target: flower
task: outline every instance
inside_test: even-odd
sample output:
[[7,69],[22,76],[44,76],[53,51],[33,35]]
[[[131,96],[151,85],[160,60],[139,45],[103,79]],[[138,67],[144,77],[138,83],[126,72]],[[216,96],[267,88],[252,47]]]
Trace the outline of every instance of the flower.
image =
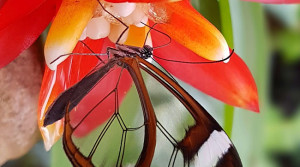
[[20,0],[16,0],[12,1],[0,1],[0,9],[0,46],[1,50],[0,55],[0,68],[6,65],[13,60],[25,49],[29,48],[44,30],[48,25],[53,18],[59,7],[61,0],[35,0],[28,2]]
[[[88,53],[92,50],[96,53],[105,53],[107,46],[114,45],[109,39],[115,42],[125,27],[114,19],[98,5],[98,1],[84,0],[79,1],[73,0],[54,1],[48,0],[33,0],[34,7],[25,4],[21,11],[13,12],[14,19],[6,19],[4,23],[0,23],[0,43],[7,41],[12,46],[17,45],[18,50],[12,51],[6,51],[0,54],[0,58],[3,66],[13,59],[20,52],[34,41],[52,18],[56,14],[48,34],[45,46],[45,57],[47,65],[45,72],[40,95],[38,117],[46,148],[49,149],[62,133],[62,122],[58,121],[46,128],[42,127],[45,111],[60,93],[73,85],[85,76],[97,63],[97,59],[86,56],[65,56],[50,64],[61,55],[72,53]],[[220,60],[226,58],[231,52],[222,34],[186,1],[178,1],[174,2],[162,0],[135,0],[127,2],[111,0],[109,2],[123,2],[120,4],[104,3],[105,9],[116,15],[127,24],[131,24],[125,34],[119,41],[129,45],[142,46],[149,28],[139,23],[145,21],[160,23],[154,28],[172,37],[172,42],[167,46],[153,51],[158,57],[188,61]],[[220,63],[205,65],[199,65],[177,64],[157,59],[161,65],[177,77],[189,83],[196,88],[226,103],[258,112],[258,97],[255,83],[249,70],[245,64],[235,53],[228,64]],[[89,93],[87,100],[77,107],[78,113],[84,115],[88,103],[101,99],[118,79],[117,74],[116,77],[102,82],[105,87],[98,88],[93,92]],[[128,80],[129,74],[121,78],[119,101],[123,99],[131,84]],[[81,136],[103,122],[97,121],[91,121],[83,127]],[[102,110],[108,111],[100,114],[103,121],[111,115],[109,103]],[[151,32],[152,41],[155,46],[163,39]],[[19,33],[24,38],[17,42],[12,40],[9,35]],[[11,10],[14,5],[6,3],[0,12],[4,13]],[[83,43],[77,42],[81,38],[91,49],[87,48]],[[16,31],[11,31],[6,27],[15,27]],[[23,27],[31,27],[24,33]],[[1,34],[10,33],[3,38]],[[141,1],[146,4],[134,4]],[[34,25],[37,20],[41,24]],[[0,44],[1,49],[7,47]],[[24,13],[28,15],[21,18]],[[33,25],[26,25],[31,22]],[[27,39],[31,34],[32,38]]]
[[243,0],[246,1],[258,2],[262,3],[275,4],[291,4],[296,3],[294,4],[300,3],[300,0]]

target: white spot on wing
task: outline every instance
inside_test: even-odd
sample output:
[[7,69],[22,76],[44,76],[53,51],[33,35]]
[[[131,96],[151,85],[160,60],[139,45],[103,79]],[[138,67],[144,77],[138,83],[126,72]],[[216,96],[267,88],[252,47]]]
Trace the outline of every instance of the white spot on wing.
[[197,155],[195,156],[195,160],[194,162],[196,167],[212,167],[216,165],[218,161],[228,150],[231,146],[231,142],[227,136],[224,131],[218,131],[214,130],[210,135],[207,141],[205,142],[204,143],[199,150]]

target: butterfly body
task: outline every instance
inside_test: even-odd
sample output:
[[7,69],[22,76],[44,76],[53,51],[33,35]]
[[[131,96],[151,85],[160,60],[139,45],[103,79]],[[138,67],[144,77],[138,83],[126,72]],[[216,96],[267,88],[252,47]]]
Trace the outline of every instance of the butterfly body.
[[143,46],[144,47],[139,47],[126,45],[120,44],[116,44],[116,49],[108,48],[109,49],[108,52],[116,57],[133,57],[137,56],[143,59],[151,58],[153,49],[151,46],[147,45]]

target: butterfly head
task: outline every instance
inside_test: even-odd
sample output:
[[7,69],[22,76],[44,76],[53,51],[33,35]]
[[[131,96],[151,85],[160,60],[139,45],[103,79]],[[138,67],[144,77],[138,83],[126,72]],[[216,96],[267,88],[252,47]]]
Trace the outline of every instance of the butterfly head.
[[141,51],[141,58],[146,59],[151,57],[152,55],[153,48],[151,46],[147,45],[145,45]]

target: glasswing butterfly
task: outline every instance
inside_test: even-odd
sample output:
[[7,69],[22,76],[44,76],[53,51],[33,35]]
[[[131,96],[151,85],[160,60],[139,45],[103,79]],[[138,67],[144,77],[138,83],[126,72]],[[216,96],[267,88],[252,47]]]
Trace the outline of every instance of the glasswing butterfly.
[[[129,27],[119,20],[126,28],[122,33],[116,43],[114,48],[108,46],[106,54],[78,54],[79,55],[94,55],[98,57],[100,66],[97,66],[80,81],[62,93],[52,104],[47,111],[44,121],[44,126],[51,124],[65,116],[63,139],[63,146],[67,156],[74,166],[182,166],[205,166],[239,167],[243,165],[234,146],[221,127],[214,119],[192,96],[187,93],[169,73],[164,72],[154,65],[145,60],[151,58],[153,49],[150,45],[146,45],[139,47],[120,44],[117,42]],[[105,86],[101,83],[110,76],[113,71],[117,71],[118,75],[117,81],[111,84],[114,85],[112,90],[108,90],[106,95],[102,97],[78,120],[72,122],[72,115],[70,115],[79,103],[97,86]],[[87,117],[93,117],[96,108],[100,108],[110,98],[114,98],[114,103],[110,104],[112,109],[110,118],[102,125],[87,136],[83,137],[76,136],[76,130],[82,126],[83,121],[88,121]],[[130,99],[128,102],[134,106],[139,107],[138,112],[133,112],[133,109],[119,107],[119,88],[123,75],[129,75],[134,84],[132,90],[136,95],[136,100]],[[166,107],[156,107],[167,103],[156,100],[151,96],[150,89],[156,92],[163,100],[168,102]],[[144,80],[146,73],[149,77],[145,78],[151,80],[152,85],[148,86]],[[102,4],[98,1],[102,8],[113,17],[118,20],[115,16],[106,11]],[[106,60],[99,57],[106,55]],[[149,30],[155,30],[153,25]],[[141,105],[136,105],[138,100]],[[67,55],[77,55],[72,53]],[[168,93],[168,97],[163,95]],[[169,60],[175,62],[177,60]],[[200,64],[205,62],[197,62]],[[173,103],[174,99],[177,103]]]

